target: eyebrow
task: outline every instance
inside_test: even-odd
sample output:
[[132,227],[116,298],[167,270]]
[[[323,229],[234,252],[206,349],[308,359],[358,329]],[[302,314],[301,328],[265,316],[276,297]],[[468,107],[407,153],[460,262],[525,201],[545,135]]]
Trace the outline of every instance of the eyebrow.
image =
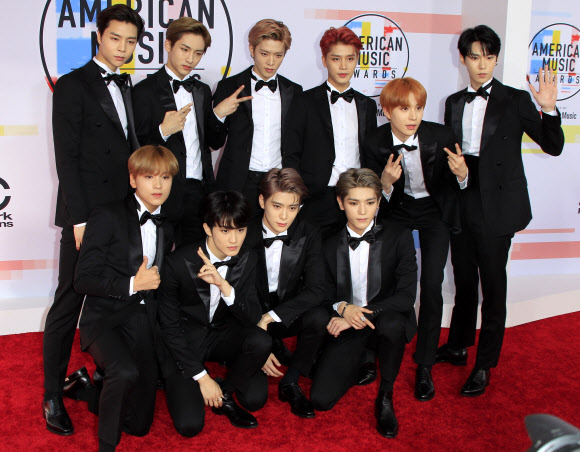
[[[361,200],[354,198],[350,197],[346,198],[350,201],[355,201],[360,202]],[[366,201],[375,201],[378,199],[375,197],[370,197],[372,198],[367,198]]]
[[[124,37],[112,31],[110,31],[110,34],[117,37],[122,38]],[[137,39],[137,37],[135,36],[129,36],[131,37],[127,37],[127,39]]]

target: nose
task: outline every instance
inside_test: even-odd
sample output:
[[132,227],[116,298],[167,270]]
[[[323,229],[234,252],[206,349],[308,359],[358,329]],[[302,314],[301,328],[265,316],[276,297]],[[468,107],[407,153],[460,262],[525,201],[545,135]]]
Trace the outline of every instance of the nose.
[[417,118],[417,113],[415,108],[410,108],[409,111],[409,119],[414,120]]
[[346,69],[346,59],[342,58],[341,60],[340,58],[340,65],[339,65],[342,70]]
[[284,220],[288,217],[288,213],[286,209],[282,209],[280,215],[280,219]]
[[366,213],[366,205],[364,203],[360,203],[359,206],[358,213],[361,215],[365,215]]
[[485,69],[487,63],[487,59],[484,57],[483,57],[478,60],[479,62],[479,68],[481,69]]
[[236,230],[232,230],[230,234],[228,235],[229,239],[229,243],[233,244],[237,243],[237,239],[238,233]]
[[154,176],[153,182],[154,188],[160,188],[161,186],[161,182],[162,180],[160,176],[156,176],[155,178]]
[[189,52],[188,52],[186,56],[186,61],[189,65],[190,64],[193,62],[193,51]]
[[126,44],[127,44],[125,40],[123,39],[119,39],[118,43],[118,50],[123,53],[125,52],[126,48]]

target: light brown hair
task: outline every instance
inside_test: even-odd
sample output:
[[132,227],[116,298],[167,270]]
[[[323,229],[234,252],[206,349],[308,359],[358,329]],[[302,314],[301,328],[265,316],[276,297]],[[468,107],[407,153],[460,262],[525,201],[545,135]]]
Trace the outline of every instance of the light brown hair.
[[174,177],[178,172],[179,166],[177,160],[173,153],[168,149],[162,146],[154,145],[146,145],[136,150],[129,158],[128,163],[129,174],[136,176],[144,174],[152,174],[167,173]]
[[273,19],[262,19],[255,24],[250,31],[248,37],[249,44],[255,47],[265,39],[271,39],[277,41],[282,41],[285,47],[285,52],[289,50],[291,45],[292,39],[291,34],[287,26],[281,21],[277,21]]
[[418,105],[422,107],[426,106],[427,95],[426,91],[422,84],[413,78],[407,77],[403,78],[398,78],[391,81],[385,85],[380,94],[380,104],[389,114],[397,107],[409,107],[409,95],[413,94]]
[[298,172],[292,168],[282,168],[284,169],[273,168],[263,177],[259,187],[259,194],[263,196],[265,201],[275,194],[277,192],[292,193],[298,196],[300,203],[308,196],[308,190],[304,183],[302,178]]
[[343,202],[351,189],[358,188],[369,188],[373,189],[378,199],[380,198],[382,190],[382,185],[380,180],[376,173],[369,169],[365,168],[355,169],[356,168],[351,168],[340,175],[336,185],[336,194]]
[[184,33],[191,33],[202,37],[204,41],[204,53],[211,44],[211,36],[208,30],[201,22],[189,17],[182,17],[171,22],[166,32],[166,40],[170,41],[172,47],[179,40],[180,40]]

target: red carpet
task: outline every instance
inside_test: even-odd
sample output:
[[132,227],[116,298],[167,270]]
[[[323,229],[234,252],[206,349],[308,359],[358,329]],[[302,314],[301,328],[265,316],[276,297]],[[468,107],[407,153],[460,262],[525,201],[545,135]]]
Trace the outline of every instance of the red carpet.
[[[148,436],[139,439],[124,434],[118,450],[160,451],[183,450],[224,451],[373,451],[386,450],[419,451],[477,450],[496,451],[500,450],[523,451],[532,446],[525,431],[524,416],[533,413],[547,413],[555,415],[580,428],[580,350],[576,332],[580,330],[580,312],[510,328],[506,332],[500,365],[492,371],[491,385],[483,396],[470,399],[459,396],[459,390],[474,363],[474,353],[471,349],[468,367],[454,367],[445,363],[435,366],[433,372],[437,394],[431,402],[418,402],[413,398],[414,368],[411,357],[415,342],[409,345],[395,389],[395,406],[401,430],[396,439],[385,439],[376,434],[373,407],[378,383],[363,387],[353,387],[331,412],[317,412],[315,419],[305,420],[291,415],[288,407],[277,400],[277,379],[271,379],[270,400],[264,408],[256,413],[260,425],[257,429],[248,431],[232,427],[227,420],[208,411],[204,431],[194,439],[181,438],[175,431],[168,414],[163,392],[158,392],[155,422]],[[0,336],[0,373],[2,380],[0,391],[0,451],[97,451],[97,417],[87,412],[85,403],[69,400],[64,401],[75,426],[75,433],[68,437],[60,437],[47,431],[41,414],[42,388],[42,333]],[[89,355],[81,353],[76,342],[69,369],[74,370],[84,365],[92,372],[95,368]],[[303,380],[303,387],[309,389],[308,381]]]

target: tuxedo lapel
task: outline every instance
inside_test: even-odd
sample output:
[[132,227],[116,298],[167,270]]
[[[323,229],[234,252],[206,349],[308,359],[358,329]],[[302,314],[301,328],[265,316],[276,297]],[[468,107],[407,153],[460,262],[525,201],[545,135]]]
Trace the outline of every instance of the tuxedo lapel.
[[[250,96],[252,95],[251,82],[251,67],[244,71],[239,75],[239,79],[236,88],[237,89],[242,85],[244,85],[244,89],[240,93],[237,98]],[[242,102],[241,105],[242,109],[246,112],[251,121],[252,117],[252,104],[251,100],[247,100],[249,101]]]
[[481,157],[485,156],[485,151],[490,140],[493,136],[503,116],[504,111],[506,111],[507,92],[503,84],[502,84],[496,80],[494,80],[488,101],[488,104],[485,112],[480,149]]
[[205,126],[204,103],[202,86],[198,83],[196,83],[192,91],[192,95],[193,99],[196,117],[198,135],[200,143],[200,150],[205,148],[204,134]]
[[422,166],[423,176],[426,188],[430,191],[429,189],[431,185],[433,168],[434,168],[437,149],[436,143],[429,142],[428,132],[422,123],[418,131],[419,149],[421,162]]
[[376,225],[372,228],[375,235],[375,242],[369,246],[369,258],[367,272],[367,302],[370,303],[375,296],[379,293],[381,286],[382,278],[381,265],[382,257],[383,235],[382,233],[383,227],[382,225]]
[[362,158],[363,152],[363,148],[364,138],[366,135],[366,125],[367,121],[366,114],[366,109],[364,103],[362,94],[361,94],[356,91],[354,93],[354,99],[356,106],[358,121],[358,133],[359,153]]
[[465,90],[460,91],[452,102],[452,117],[451,115],[452,121],[451,126],[453,130],[454,135],[457,141],[457,143],[462,144],[462,138],[463,124],[462,126],[464,107],[465,109],[465,99],[464,95],[468,88],[463,89]]
[[135,275],[143,262],[143,250],[139,218],[137,211],[138,204],[133,194],[132,194],[127,197],[125,202],[128,234],[128,256],[129,272],[131,275]]
[[132,90],[132,84],[130,76],[128,80],[128,85],[121,90],[122,96],[127,117],[127,121],[128,125],[127,130],[129,142],[131,147],[131,151],[135,150],[139,147],[139,143],[135,131],[135,122],[133,113]]
[[337,262],[337,300],[352,303],[352,286],[350,265],[349,252],[349,248],[347,236],[346,226],[339,235],[337,242],[336,254]]
[[334,150],[335,148],[331,114],[330,110],[330,106],[327,94],[326,82],[319,86],[316,92],[316,96],[319,113],[324,130],[328,137],[330,143],[330,147],[333,151],[332,159],[335,159]]
[[242,277],[245,271],[245,269],[249,256],[249,252],[244,252],[239,258],[238,262],[233,266],[228,268],[225,279],[229,282],[233,288]]
[[157,79],[157,88],[158,92],[157,95],[159,99],[164,112],[171,111],[177,111],[177,107],[171,86],[171,79],[166,71],[164,66],[154,75]]
[[[201,260],[195,253],[192,260],[184,260],[185,265],[193,282],[198,294],[206,309],[207,317],[209,323],[210,305],[210,285],[197,276],[202,264]],[[206,256],[208,255],[205,243],[201,245],[202,250]]]
[[281,100],[281,136],[284,137],[285,135],[285,119],[291,103],[293,98],[293,90],[289,84],[284,77],[278,76],[278,84]]
[[278,287],[277,292],[280,302],[282,302],[284,298],[292,272],[298,261],[302,252],[306,239],[305,235],[300,237],[294,238],[289,230],[290,242],[288,245],[283,245],[282,249],[279,274],[278,279]]
[[[384,135],[379,148],[379,152],[381,157],[384,162],[383,167],[387,165],[389,154],[393,154],[393,162],[398,158],[399,154],[393,150],[394,143],[393,142],[393,136],[391,126],[389,122],[387,127],[385,128]],[[398,180],[394,184],[397,192],[404,192],[405,180],[405,173],[403,170]],[[405,165],[402,162],[401,166]],[[385,200],[382,202],[386,204]]]

